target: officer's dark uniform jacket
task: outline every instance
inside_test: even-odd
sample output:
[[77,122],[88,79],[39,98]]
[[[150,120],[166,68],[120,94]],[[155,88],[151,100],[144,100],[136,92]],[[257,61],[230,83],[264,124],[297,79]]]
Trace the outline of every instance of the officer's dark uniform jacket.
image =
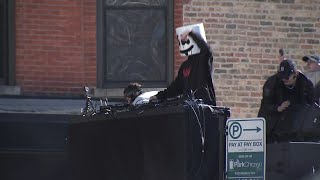
[[183,94],[189,94],[190,89],[194,94],[195,98],[199,98],[206,101],[210,101],[211,104],[216,105],[215,94],[211,76],[212,62],[213,61],[212,52],[209,46],[200,35],[196,34],[191,31],[189,35],[197,44],[200,49],[200,53],[198,54],[188,56],[188,59],[184,62],[182,64],[179,69],[178,74],[175,80],[163,91],[161,91],[156,95],[157,99],[163,100],[167,98],[171,98]]
[[314,97],[315,95],[315,100],[318,105],[320,105],[320,82],[318,82],[315,87],[315,94]]
[[313,85],[311,81],[303,74],[300,71],[296,78],[296,84],[291,88],[286,87],[276,74],[268,78],[263,87],[263,97],[261,103],[260,109],[257,117],[263,117],[266,119],[267,129],[267,134],[271,133],[276,124],[278,120],[285,118],[286,112],[281,112],[281,113],[277,111],[278,105],[279,107],[283,101],[290,100],[290,105],[286,111],[290,111],[290,106],[306,104],[310,105],[314,103],[314,96]]

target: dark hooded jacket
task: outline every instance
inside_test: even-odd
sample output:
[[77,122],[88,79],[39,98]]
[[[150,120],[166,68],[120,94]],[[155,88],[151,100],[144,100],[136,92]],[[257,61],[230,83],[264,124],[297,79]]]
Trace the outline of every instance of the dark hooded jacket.
[[209,46],[200,35],[195,33],[191,31],[189,35],[197,44],[200,49],[200,53],[198,54],[188,56],[187,60],[183,62],[179,69],[178,74],[174,81],[163,91],[160,91],[156,96],[158,99],[163,100],[174,97],[179,95],[186,94],[194,96],[195,98],[202,99],[207,102],[209,102],[214,105],[216,105],[215,93],[211,76],[213,56],[212,58],[212,52]]
[[[263,87],[263,97],[261,103],[260,109],[258,113],[258,117],[262,117],[265,118],[267,127],[267,135],[272,133],[276,127],[279,120],[284,120],[290,111],[290,108],[297,106],[304,105],[310,105],[314,104],[314,96],[313,83],[302,73],[300,71],[296,78],[297,78],[295,86],[292,88],[287,88],[280,79],[277,74],[274,75],[268,78]],[[282,112],[277,111],[278,106],[280,106],[282,102],[287,101],[285,100],[290,100],[290,105],[286,111]]]

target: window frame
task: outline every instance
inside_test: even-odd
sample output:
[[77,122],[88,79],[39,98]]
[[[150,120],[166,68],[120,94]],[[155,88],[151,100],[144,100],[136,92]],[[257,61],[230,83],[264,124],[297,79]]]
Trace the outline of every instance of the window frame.
[[[97,0],[97,36],[96,34],[97,40],[97,74],[96,72],[97,80],[97,87],[106,89],[111,88],[122,88],[126,86],[127,82],[111,82],[107,84],[104,80],[104,67],[106,56],[104,49],[106,49],[106,43],[103,41],[106,39],[104,21],[105,23],[105,14],[109,7],[105,6],[105,0]],[[167,86],[173,79],[174,64],[173,39],[174,32],[173,31],[174,27],[173,20],[173,16],[174,0],[168,0],[168,4],[166,10],[166,38],[167,53],[166,57],[167,63],[166,61],[167,66],[166,77],[165,82],[146,82],[141,85],[146,88],[163,88]],[[126,9],[126,7],[121,7],[120,9]],[[137,7],[137,9],[141,9],[141,7]],[[131,9],[134,7],[127,7]],[[155,6],[150,6],[153,8]],[[149,7],[144,7],[147,8]]]

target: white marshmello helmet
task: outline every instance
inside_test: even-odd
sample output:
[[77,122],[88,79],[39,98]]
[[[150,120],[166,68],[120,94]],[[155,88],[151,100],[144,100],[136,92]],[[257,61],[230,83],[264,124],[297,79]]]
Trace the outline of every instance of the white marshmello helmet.
[[187,56],[191,55],[198,54],[200,53],[200,49],[198,46],[190,36],[187,36],[188,40],[186,42],[182,42],[181,40],[181,36],[184,32],[192,30],[194,32],[200,34],[205,41],[206,41],[206,37],[204,28],[203,23],[198,23],[200,24],[196,24],[184,26],[176,28],[176,32],[177,38],[179,42],[179,47],[181,56]]

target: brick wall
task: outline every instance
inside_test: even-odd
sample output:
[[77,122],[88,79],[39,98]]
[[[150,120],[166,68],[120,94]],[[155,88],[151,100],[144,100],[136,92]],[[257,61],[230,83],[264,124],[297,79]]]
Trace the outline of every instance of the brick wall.
[[21,86],[24,94],[38,94],[66,95],[79,94],[83,85],[95,86],[96,80],[96,0],[22,0],[16,0],[16,72],[17,84]]
[[[16,52],[16,73],[17,83],[22,89],[23,95],[78,95],[83,93],[81,87],[85,86],[96,87],[96,0],[32,0],[16,0],[16,39],[17,43]],[[182,0],[176,0],[174,10],[174,21],[175,27],[182,26]],[[175,74],[177,74],[178,69],[183,60],[178,51],[178,46],[175,40]]]
[[232,117],[256,117],[259,109],[262,95],[262,87],[267,77],[276,72],[278,64],[278,48],[284,48],[286,56],[295,60],[298,64],[300,69],[303,70],[303,63],[301,59],[303,55],[311,53],[320,53],[319,45],[320,37],[320,23],[319,19],[320,7],[320,0],[192,0],[183,4],[183,18],[184,24],[189,24],[203,22],[205,26],[206,33],[208,41],[214,51],[215,63],[215,87],[217,92],[218,104],[231,107],[232,113]]
[[[260,104],[263,83],[268,76],[275,72],[278,65],[278,48],[284,48],[287,56],[296,60],[303,71],[303,64],[300,60],[303,55],[311,53],[320,53],[319,45],[320,37],[319,29],[320,25],[319,19],[320,5],[320,0],[174,0],[174,21],[175,27],[188,24],[203,22],[205,26],[208,41],[214,51],[215,63],[215,85],[218,101],[218,105],[231,107],[233,117],[256,117]],[[82,85],[96,86],[96,0],[16,0],[16,72],[17,84],[22,87],[23,94],[79,95]],[[185,59],[179,55],[177,42],[174,40],[175,54],[175,76],[180,65]]]
[[[184,1],[186,0],[175,0],[174,3],[175,4],[174,9],[174,27],[175,28],[179,27],[183,26],[183,4],[187,3]],[[174,41],[174,61],[175,61],[174,65],[175,65],[174,69],[175,73],[174,71],[175,76],[177,75],[179,68],[181,64],[185,59],[185,57],[183,57],[180,55],[178,42],[175,39]],[[176,37],[175,30],[175,29],[174,30],[174,36],[172,37]]]

